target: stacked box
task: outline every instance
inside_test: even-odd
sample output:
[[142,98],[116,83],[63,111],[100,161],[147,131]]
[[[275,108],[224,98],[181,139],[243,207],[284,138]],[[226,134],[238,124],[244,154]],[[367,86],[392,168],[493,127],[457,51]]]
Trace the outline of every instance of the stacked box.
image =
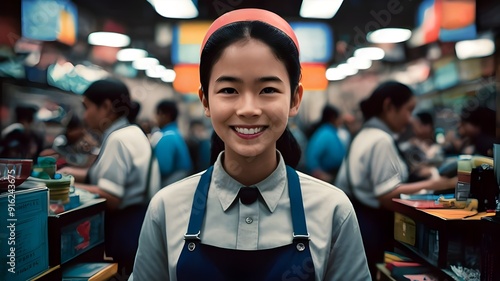
[[0,194],[0,234],[0,280],[10,280],[14,281],[19,280],[25,281],[47,269],[48,267],[48,190],[45,185],[38,183],[34,183],[28,180],[21,185],[10,190],[4,191]]
[[[54,266],[60,264],[64,264],[85,253],[99,245],[104,244],[104,227],[105,199],[94,199],[76,208],[54,215],[49,215],[49,232],[50,254],[49,266]],[[99,257],[102,258],[102,252]]]

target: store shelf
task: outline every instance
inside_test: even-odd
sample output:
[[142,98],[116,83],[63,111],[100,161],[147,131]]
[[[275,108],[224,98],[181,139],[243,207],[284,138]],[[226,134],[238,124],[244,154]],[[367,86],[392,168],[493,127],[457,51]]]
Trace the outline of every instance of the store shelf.
[[[481,245],[481,239],[476,239],[484,232],[489,230],[485,228],[485,222],[481,220],[449,219],[442,218],[412,206],[411,202],[407,202],[397,199],[393,199],[393,210],[407,218],[408,223],[415,222],[414,233],[410,233],[416,239],[411,242],[394,240],[394,246],[398,249],[406,254],[411,259],[435,269],[435,273],[440,280],[456,280],[461,281],[462,279],[450,270],[450,265],[459,264],[464,260],[463,252],[471,248],[478,252],[476,258],[481,262],[480,267],[483,268],[484,257],[480,252],[484,250],[485,245]],[[470,265],[474,269],[479,270],[477,262],[476,265]],[[397,228],[395,223],[395,233],[402,230]],[[491,280],[482,278],[481,280]],[[399,236],[394,237],[401,237],[399,232]],[[432,236],[433,232],[435,237]]]

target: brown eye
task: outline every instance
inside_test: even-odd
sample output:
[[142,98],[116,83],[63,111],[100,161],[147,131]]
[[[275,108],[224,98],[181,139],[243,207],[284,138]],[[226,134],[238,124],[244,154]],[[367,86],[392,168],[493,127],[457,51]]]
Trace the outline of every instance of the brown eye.
[[220,90],[219,93],[229,94],[233,94],[236,93],[236,90],[232,88],[224,88]]
[[266,94],[271,94],[277,92],[277,90],[276,89],[271,87],[266,87],[268,88],[265,88],[261,91]]

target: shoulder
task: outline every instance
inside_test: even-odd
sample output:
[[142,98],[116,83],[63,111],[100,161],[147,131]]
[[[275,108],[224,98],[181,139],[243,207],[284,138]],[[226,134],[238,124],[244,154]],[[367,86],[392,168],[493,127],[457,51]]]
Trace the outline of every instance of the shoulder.
[[382,147],[393,146],[394,140],[392,136],[386,132],[379,129],[373,128],[365,128],[359,132],[353,140],[352,146],[357,147],[374,147],[372,148]]
[[345,193],[339,188],[327,182],[318,179],[309,175],[297,171],[299,177],[304,201],[311,200],[311,198],[316,199],[318,204],[327,204],[331,206],[341,206],[350,208],[351,206],[350,201]]
[[155,194],[151,200],[150,204],[156,208],[163,206],[162,208],[164,209],[177,206],[178,208],[182,205],[191,206],[197,186],[203,171],[180,180],[164,187]]

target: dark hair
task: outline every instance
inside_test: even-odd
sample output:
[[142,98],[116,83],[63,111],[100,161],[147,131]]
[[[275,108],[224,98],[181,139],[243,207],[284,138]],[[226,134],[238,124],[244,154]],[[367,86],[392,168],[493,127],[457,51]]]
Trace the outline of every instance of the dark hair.
[[38,110],[36,107],[28,105],[20,105],[15,108],[15,114],[17,122],[25,121],[29,123],[33,122],[35,114]]
[[[277,59],[283,62],[287,70],[290,81],[290,87],[292,96],[295,92],[301,77],[301,72],[298,49],[292,39],[276,27],[260,21],[243,21],[229,24],[222,27],[213,33],[207,41],[201,53],[200,66],[200,81],[205,99],[209,102],[208,97],[209,80],[213,66],[218,60],[227,47],[236,42],[253,38],[261,41],[270,47]],[[287,127],[284,132],[277,141],[277,148],[281,153],[286,164],[296,168],[301,156],[301,148]],[[224,148],[224,144],[214,131],[212,136],[211,157],[211,164],[213,164],[217,156]],[[291,102],[294,102],[292,97]]]
[[139,115],[141,109],[141,105],[138,101],[133,100],[131,103],[130,112],[127,118],[130,123],[136,123],[137,116]]
[[98,106],[101,106],[105,100],[110,100],[113,106],[113,110],[119,117],[123,116],[127,117],[130,113],[131,102],[130,95],[129,91],[126,85],[121,81],[117,79],[111,78],[105,78],[107,79],[99,80],[94,82],[87,88],[83,94],[85,97]]
[[461,121],[470,123],[480,128],[481,132],[487,135],[495,137],[496,133],[496,122],[495,124],[496,116],[496,112],[488,107],[482,106],[478,106],[472,108],[466,107],[462,109],[461,116]]
[[407,102],[413,97],[413,93],[411,89],[407,86],[401,83],[394,81],[386,81],[378,86],[372,93],[369,98],[364,100],[360,103],[360,107],[365,121],[375,116],[379,116],[383,110],[383,104],[387,97],[393,105],[399,108]]
[[82,121],[79,116],[78,116],[74,113],[73,113],[70,118],[67,124],[66,125],[66,130],[76,129],[81,128],[84,126]]
[[432,114],[431,114],[427,112],[420,112],[416,114],[415,115],[420,122],[421,123],[424,125],[429,125],[432,127],[434,127],[434,122]]
[[335,120],[340,117],[340,111],[335,106],[327,104],[323,107],[321,119],[316,123],[312,126],[310,128],[307,132],[306,134],[307,138],[310,138],[318,128],[324,124],[329,123],[330,123],[332,119]]
[[178,110],[176,102],[168,100],[163,100],[157,104],[156,111],[157,114],[160,113],[168,115],[170,115],[171,119],[171,121],[175,121],[177,118],[178,114]]

